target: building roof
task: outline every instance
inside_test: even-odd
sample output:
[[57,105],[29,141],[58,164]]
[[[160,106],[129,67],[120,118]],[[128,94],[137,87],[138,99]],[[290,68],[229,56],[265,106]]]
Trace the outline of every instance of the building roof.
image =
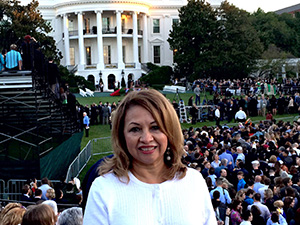
[[289,13],[293,13],[299,11],[300,11],[300,4],[298,4],[288,7],[275,11],[273,11],[277,14]]

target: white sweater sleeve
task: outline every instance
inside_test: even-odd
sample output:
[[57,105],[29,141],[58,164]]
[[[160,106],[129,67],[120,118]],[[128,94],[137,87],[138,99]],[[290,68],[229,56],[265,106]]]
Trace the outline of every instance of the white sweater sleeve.
[[90,225],[94,224],[101,225],[107,225],[109,224],[108,219],[108,215],[106,205],[103,198],[102,199],[101,190],[102,188],[100,184],[96,179],[93,183],[89,192],[87,203],[84,215],[83,224],[84,225]]

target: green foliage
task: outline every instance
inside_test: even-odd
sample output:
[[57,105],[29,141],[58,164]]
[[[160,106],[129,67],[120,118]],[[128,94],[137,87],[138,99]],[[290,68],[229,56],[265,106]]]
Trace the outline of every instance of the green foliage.
[[260,39],[263,44],[265,52],[267,51],[270,45],[274,45],[279,48],[283,52],[285,52],[292,55],[298,57],[300,56],[299,49],[300,42],[299,35],[300,27],[299,29],[300,22],[300,18],[293,18],[291,14],[286,14],[279,15],[273,12],[264,13],[260,8],[258,11],[253,14],[253,27],[257,30]]
[[46,35],[52,31],[50,24],[45,21],[42,17],[41,13],[37,8],[39,4],[37,0],[33,0],[27,5],[20,5],[20,1],[16,0],[2,0],[0,3],[0,48],[3,49],[4,48],[9,49],[9,46],[13,43],[20,45],[22,40],[25,35],[30,35],[36,39],[41,45],[42,52],[44,53],[46,57],[52,56],[57,62],[63,57],[56,47],[55,42],[53,38]]
[[224,78],[243,77],[247,76],[252,70],[255,63],[255,59],[259,58],[262,51],[262,47],[258,38],[256,30],[252,27],[249,13],[239,9],[227,2],[223,2],[218,10],[213,8],[203,0],[190,0],[186,6],[182,7],[179,11],[180,23],[174,24],[168,40],[172,50],[175,52],[174,60],[176,73],[182,77],[186,76],[190,81],[202,77]]
[[95,87],[93,83],[85,79],[84,77],[80,76],[76,76],[72,73],[69,72],[67,68],[63,66],[59,66],[59,69],[61,77],[61,82],[64,83],[68,83],[70,90],[72,90],[78,92],[80,87],[82,89],[83,89],[87,88],[93,91],[95,90]]
[[155,85],[159,84],[161,86],[165,86],[163,85],[168,84],[173,73],[172,68],[169,66],[164,66],[160,67],[156,65],[148,63],[148,68],[151,68],[152,71],[148,74],[139,79],[140,80],[153,86],[154,87],[153,85]]

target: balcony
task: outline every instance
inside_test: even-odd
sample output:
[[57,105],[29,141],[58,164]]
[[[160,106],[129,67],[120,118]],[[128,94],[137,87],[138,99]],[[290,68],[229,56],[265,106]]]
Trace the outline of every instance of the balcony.
[[105,64],[105,69],[117,69],[118,68],[118,64],[116,63],[112,63],[110,64]]
[[125,63],[125,68],[135,68],[135,63]]
[[[97,27],[95,26],[91,29],[86,30],[85,28],[83,31],[83,35],[96,35],[97,33]],[[113,28],[103,28],[102,30],[102,34],[116,34],[117,32],[117,28],[115,27]],[[129,28],[129,29],[122,28],[122,34],[127,34],[132,35],[133,33],[133,29]],[[78,35],[78,30],[71,30],[73,31],[69,31],[69,37],[79,36]],[[143,31],[142,30],[138,30],[138,35],[143,35]],[[64,38],[64,33],[63,36]]]

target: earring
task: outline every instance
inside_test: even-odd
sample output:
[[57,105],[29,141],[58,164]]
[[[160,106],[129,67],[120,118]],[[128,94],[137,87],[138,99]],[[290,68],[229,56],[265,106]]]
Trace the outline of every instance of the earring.
[[168,161],[172,160],[171,159],[170,153],[171,155],[170,151],[170,147],[168,147],[166,151],[166,160]]

